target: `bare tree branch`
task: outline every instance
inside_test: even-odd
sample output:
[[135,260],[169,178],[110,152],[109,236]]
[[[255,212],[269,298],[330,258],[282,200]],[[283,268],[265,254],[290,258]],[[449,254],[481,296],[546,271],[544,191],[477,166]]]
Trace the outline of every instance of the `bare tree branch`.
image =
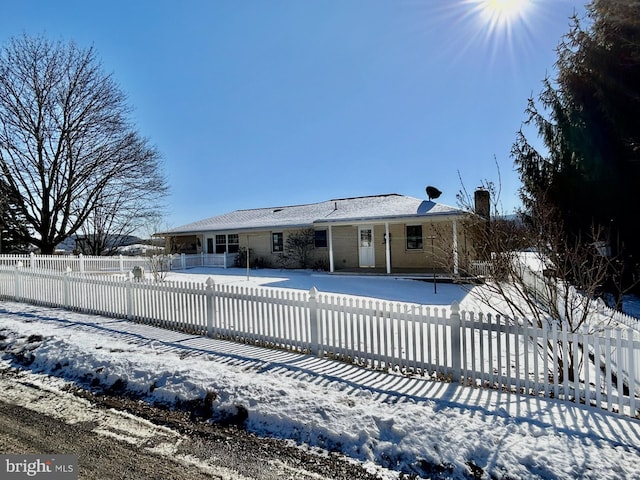
[[39,247],[43,253],[52,253],[56,245],[82,228],[88,228],[97,222],[88,220],[108,212],[114,219],[123,215],[132,226],[137,216],[144,217],[148,211],[158,211],[167,188],[161,169],[159,153],[133,129],[128,120],[130,110],[124,95],[110,75],[104,74],[92,47],[83,51],[73,43],[66,45],[24,35],[13,39],[0,51],[0,167],[9,195],[17,200],[16,207],[31,229],[22,239]]

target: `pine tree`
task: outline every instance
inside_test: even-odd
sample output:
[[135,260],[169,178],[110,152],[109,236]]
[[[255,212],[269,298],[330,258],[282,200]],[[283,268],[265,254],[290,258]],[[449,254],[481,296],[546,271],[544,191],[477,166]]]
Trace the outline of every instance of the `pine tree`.
[[[525,209],[533,213],[543,203],[558,212],[568,235],[575,241],[596,242],[592,232],[605,232],[613,255],[622,255],[628,272],[637,271],[640,254],[640,240],[635,232],[634,222],[640,203],[636,190],[640,177],[640,49],[640,0],[595,0],[587,6],[587,18],[573,18],[572,28],[557,48],[556,78],[545,80],[539,98],[529,100],[526,124],[534,125],[547,151],[535,149],[521,131],[517,137],[512,153],[523,184],[521,195]],[[627,285],[635,282],[632,274],[626,277]]]
[[29,244],[23,240],[29,230],[24,218],[16,207],[15,203],[11,198],[5,183],[0,179],[0,253],[21,253],[29,251]]

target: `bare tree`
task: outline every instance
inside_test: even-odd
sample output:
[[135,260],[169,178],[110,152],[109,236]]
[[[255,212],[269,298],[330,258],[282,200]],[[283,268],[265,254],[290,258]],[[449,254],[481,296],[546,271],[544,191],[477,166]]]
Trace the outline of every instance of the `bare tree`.
[[[540,201],[534,205],[535,211],[519,214],[517,218],[507,219],[497,210],[498,200],[492,200],[491,215],[487,218],[475,214],[474,200],[464,189],[457,197],[462,208],[470,212],[469,218],[465,225],[467,235],[472,238],[475,245],[483,245],[476,252],[484,253],[479,258],[488,264],[490,274],[480,288],[469,289],[475,299],[498,313],[504,322],[513,323],[525,322],[539,328],[554,326],[569,333],[596,331],[606,326],[593,320],[596,303],[603,293],[603,285],[613,277],[621,264],[613,257],[603,252],[601,246],[608,243],[607,232],[594,228],[586,238],[569,237],[564,230],[562,220],[551,204]],[[577,365],[578,371],[588,359],[584,358],[582,348],[570,341],[565,347],[557,349],[558,371],[554,373],[562,381],[565,363],[571,381]],[[498,191],[490,182],[485,182],[482,186],[494,194]],[[551,339],[546,352],[552,352]]]
[[169,231],[169,226],[161,226],[163,215],[158,211],[154,216],[152,211],[145,219],[145,230],[150,243],[145,255],[147,256],[147,265],[155,282],[163,282],[166,278],[171,270],[172,259],[171,246],[164,238],[157,238],[154,243],[154,234],[159,231]]
[[[121,179],[109,187],[102,195],[101,199],[82,225],[79,231],[82,237],[83,253],[91,255],[112,255],[132,237],[136,234],[143,234],[148,225],[159,223],[162,217],[162,212],[159,208],[159,203],[166,190],[164,186],[157,184],[157,175],[152,172],[141,172],[128,178]],[[144,164],[140,167],[148,167],[151,165]]]
[[166,193],[166,182],[161,171],[159,152],[137,133],[128,120],[130,110],[125,96],[111,76],[104,73],[93,48],[82,49],[73,43],[51,42],[42,37],[24,36],[12,39],[0,51],[0,167],[9,196],[15,200],[17,210],[30,229],[21,231],[22,239],[39,247],[42,253],[52,253],[58,243],[79,231],[84,224],[88,229],[105,225],[104,216],[133,219],[150,208],[157,210],[157,204]]

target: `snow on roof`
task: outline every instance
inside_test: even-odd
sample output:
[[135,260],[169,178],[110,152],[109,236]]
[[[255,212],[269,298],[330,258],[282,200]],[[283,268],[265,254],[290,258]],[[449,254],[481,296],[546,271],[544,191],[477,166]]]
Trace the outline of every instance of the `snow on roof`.
[[398,194],[386,194],[386,195],[333,199],[318,203],[242,210],[238,210],[209,218],[172,229],[165,233],[193,233],[205,231],[219,231],[244,230],[279,227],[310,227],[314,225],[341,222],[354,222],[443,215],[464,215],[461,210],[445,205]]

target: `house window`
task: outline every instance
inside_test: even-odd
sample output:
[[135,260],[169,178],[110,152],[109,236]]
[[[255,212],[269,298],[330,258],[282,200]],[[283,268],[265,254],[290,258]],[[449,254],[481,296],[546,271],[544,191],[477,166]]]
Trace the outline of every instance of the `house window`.
[[283,233],[279,232],[280,233],[272,233],[272,252],[283,252],[284,250]]
[[238,234],[229,234],[227,237],[228,253],[237,253],[239,250],[239,238]]
[[406,225],[406,246],[407,250],[417,250],[423,248],[422,225]]
[[226,235],[216,235],[216,248],[215,253],[217,254],[221,254],[226,252]]
[[237,253],[239,250],[239,241],[238,234],[220,234],[216,236],[216,246],[215,253],[220,254],[227,252],[230,253]]
[[314,245],[317,248],[326,248],[327,246],[327,231],[325,230],[317,230],[313,233],[315,234]]

